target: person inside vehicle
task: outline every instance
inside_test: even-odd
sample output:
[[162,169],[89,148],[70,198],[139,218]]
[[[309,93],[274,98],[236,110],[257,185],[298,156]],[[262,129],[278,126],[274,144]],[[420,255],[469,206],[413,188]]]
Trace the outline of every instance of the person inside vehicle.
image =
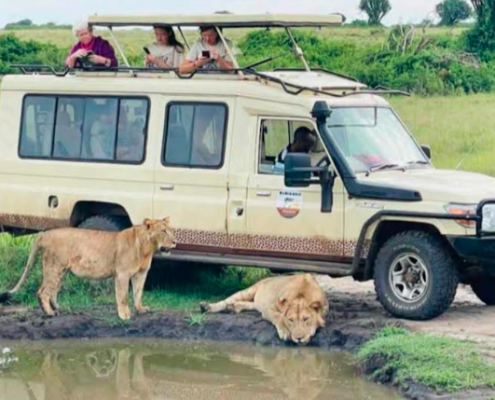
[[204,26],[200,28],[201,38],[193,45],[183,61],[180,68],[180,73],[190,73],[198,69],[215,70],[224,70],[233,68],[233,60],[229,55],[226,48],[219,35],[215,27],[211,26]]
[[312,130],[306,127],[299,127],[294,134],[294,141],[281,151],[277,157],[275,163],[273,167],[273,173],[278,174],[284,174],[285,166],[285,157],[290,153],[309,153],[313,149],[315,145],[317,140],[316,133]]
[[94,66],[111,68],[118,67],[118,62],[113,48],[108,41],[99,36],[94,36],[93,29],[85,22],[73,25],[73,34],[77,37],[78,41],[71,49],[66,61],[66,66],[69,68],[80,68],[84,66]]
[[184,46],[176,39],[175,34],[172,28],[167,26],[154,26],[154,31],[156,42],[151,45],[146,47],[145,51],[149,52],[146,57],[145,62],[145,66],[149,68],[160,68],[167,69],[180,67],[183,60]]
[[221,161],[221,154],[222,138],[219,136],[223,133],[215,128],[215,114],[207,107],[197,109],[195,119],[191,158],[191,163],[200,166],[218,166]]

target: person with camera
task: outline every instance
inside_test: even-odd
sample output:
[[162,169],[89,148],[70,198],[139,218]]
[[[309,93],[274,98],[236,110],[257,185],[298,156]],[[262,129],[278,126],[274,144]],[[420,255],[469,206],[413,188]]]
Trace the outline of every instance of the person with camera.
[[108,41],[99,36],[94,36],[92,27],[85,22],[73,25],[73,34],[77,37],[78,41],[71,49],[65,63],[67,68],[71,68],[91,67],[95,66],[100,67],[114,68],[118,66],[118,62],[113,48]]
[[224,44],[221,40],[215,27],[211,26],[204,26],[200,28],[201,38],[193,45],[183,61],[180,68],[180,73],[190,73],[198,69],[213,70],[224,70],[233,68],[233,59],[230,57]]

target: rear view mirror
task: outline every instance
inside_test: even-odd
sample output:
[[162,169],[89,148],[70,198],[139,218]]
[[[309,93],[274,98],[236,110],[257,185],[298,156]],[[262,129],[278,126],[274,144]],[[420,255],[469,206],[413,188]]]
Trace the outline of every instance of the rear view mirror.
[[421,147],[423,151],[429,160],[431,160],[431,147],[428,145],[421,145]]
[[[310,185],[319,184],[322,188],[322,196],[321,211],[324,213],[329,213],[332,211],[333,203],[333,188],[335,179],[335,175],[328,170],[328,167],[312,167],[311,158],[309,154],[301,153],[290,153],[286,155],[285,162],[285,185],[288,187],[309,187]],[[318,178],[312,178],[315,174]]]

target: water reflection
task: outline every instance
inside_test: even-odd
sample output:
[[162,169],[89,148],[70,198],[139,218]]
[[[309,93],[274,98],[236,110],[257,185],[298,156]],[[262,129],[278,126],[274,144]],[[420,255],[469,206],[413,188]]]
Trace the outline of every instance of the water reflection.
[[106,400],[121,399],[166,400],[246,399],[315,400],[336,398],[341,399],[399,399],[394,392],[361,379],[346,354],[331,353],[309,348],[258,348],[228,344],[188,344],[164,341],[152,343],[147,341],[130,344],[119,342],[87,343],[83,342],[39,343],[21,347],[10,344],[18,361],[0,374],[0,400]]

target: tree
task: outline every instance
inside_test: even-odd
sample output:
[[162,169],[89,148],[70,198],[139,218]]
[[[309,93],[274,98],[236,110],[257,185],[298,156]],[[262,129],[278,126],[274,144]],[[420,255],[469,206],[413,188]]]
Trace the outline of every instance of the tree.
[[361,0],[359,5],[359,9],[367,14],[369,19],[369,25],[380,25],[383,18],[391,11],[392,7],[389,0]]
[[441,19],[440,25],[447,26],[453,26],[459,22],[468,19],[472,14],[472,10],[468,3],[464,0],[445,0],[436,5],[436,10]]
[[476,25],[467,35],[467,40],[466,42],[468,50],[479,54],[484,61],[495,60],[495,0],[471,0],[477,16]]

